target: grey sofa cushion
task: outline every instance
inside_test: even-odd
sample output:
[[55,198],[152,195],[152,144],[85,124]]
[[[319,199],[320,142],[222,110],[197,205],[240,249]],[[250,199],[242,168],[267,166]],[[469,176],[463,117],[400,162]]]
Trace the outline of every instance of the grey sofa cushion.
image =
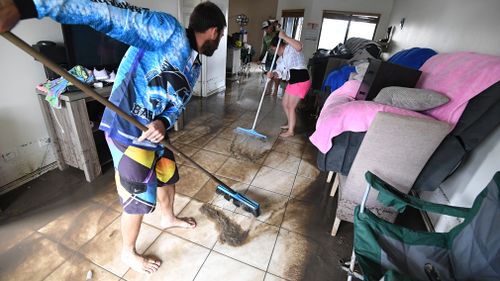
[[422,89],[391,86],[382,89],[374,99],[375,102],[393,106],[396,107],[416,111],[425,111],[442,105],[448,102],[449,98],[442,94],[429,90]]

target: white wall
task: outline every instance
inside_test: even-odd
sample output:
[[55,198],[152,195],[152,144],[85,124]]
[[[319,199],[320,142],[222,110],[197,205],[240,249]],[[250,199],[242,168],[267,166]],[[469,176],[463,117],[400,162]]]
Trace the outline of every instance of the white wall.
[[[500,55],[500,38],[499,34],[500,20],[500,0],[478,0],[474,1],[464,0],[395,0],[390,25],[397,25],[393,38],[392,47],[398,50],[413,47],[430,47],[439,52],[472,51],[488,54]],[[398,28],[401,18],[406,18],[403,29]]]
[[[393,52],[412,47],[429,47],[439,52],[471,51],[495,55],[500,55],[500,38],[498,29],[500,25],[500,18],[497,14],[500,10],[500,1],[494,0],[480,0],[476,1],[460,0],[395,0],[393,11],[389,24],[398,26],[394,34],[391,48]],[[500,169],[500,128],[497,128],[469,157],[453,175],[441,185],[441,189],[433,193],[422,193],[423,198],[431,201],[466,207],[470,207],[475,197],[486,185],[491,179],[494,173]],[[435,226],[438,231],[446,231],[458,222],[455,220],[451,220],[445,217],[432,217]],[[401,30],[398,25],[402,17],[406,18],[405,26]]]
[[[193,95],[197,96],[206,97],[215,93],[225,90],[227,44],[227,27],[224,33],[224,35],[221,39],[218,48],[211,57],[201,55],[202,63],[202,67],[199,79],[193,90]],[[188,27],[189,18],[195,6],[207,0],[181,0],[181,12],[183,19],[184,26]],[[229,0],[210,0],[222,10],[226,18],[226,24],[228,20]]]
[[[39,140],[49,138],[34,91],[35,86],[39,83],[44,82],[45,78],[42,66],[3,39],[0,39],[0,86],[0,95],[1,99],[0,106],[0,187],[16,180],[56,160],[49,146],[39,146]],[[60,25],[48,19],[41,20],[31,19],[19,23],[12,31],[31,45],[41,40],[48,40],[61,43],[63,40]],[[178,9],[178,1],[156,1],[134,0],[129,2],[136,5],[145,7],[155,10],[167,11],[177,17]]]
[[[0,160],[0,187],[36,170],[54,161],[54,156],[49,146],[40,147],[38,143],[39,139],[48,138],[48,133],[45,126],[34,90],[37,83],[44,82],[45,77],[42,66],[27,55],[22,52],[4,39],[0,39],[0,85],[1,83],[0,94],[1,98],[0,107]],[[49,20],[25,20],[13,29],[14,33],[32,45],[41,40],[49,40],[62,43],[62,33],[59,25]]]
[[[380,0],[376,1],[366,0],[314,0],[310,1],[288,0],[278,0],[277,18],[281,18],[282,10],[293,9],[305,9],[304,22],[304,26],[301,40],[304,46],[304,54],[309,58],[316,50],[319,38],[319,32],[322,21],[323,10],[331,10],[357,12],[375,13],[381,15],[380,21],[375,36],[376,40],[384,37],[388,24],[394,0]],[[319,25],[318,29],[315,32],[308,29],[308,23],[315,23]],[[317,35],[315,40],[304,40],[309,32],[313,32]]]

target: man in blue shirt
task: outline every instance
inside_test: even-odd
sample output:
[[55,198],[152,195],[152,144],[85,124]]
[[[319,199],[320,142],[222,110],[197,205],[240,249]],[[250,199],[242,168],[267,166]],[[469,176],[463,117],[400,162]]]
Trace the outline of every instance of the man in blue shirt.
[[144,133],[110,110],[105,111],[99,128],[105,132],[107,142],[113,157],[117,190],[123,209],[121,230],[123,238],[122,260],[134,270],[146,273],[152,273],[158,270],[161,262],[156,259],[143,257],[137,253],[135,246],[144,214],[152,212],[156,206],[156,198],[158,198],[161,217],[160,223],[163,228],[176,227],[193,228],[197,226],[193,218],[179,218],[174,215],[173,208],[175,185],[179,177],[173,153],[159,144],[166,137],[166,130],[172,127],[190,99],[194,86],[199,75],[201,63],[198,54],[211,56],[217,48],[226,26],[225,14],[212,2],[204,2],[196,6],[191,16],[188,29],[184,29],[172,15],[134,6],[120,0],[0,0],[0,33],[9,30],[21,19],[49,17],[63,24],[84,24],[130,45],[120,65],[109,100],[150,129]]

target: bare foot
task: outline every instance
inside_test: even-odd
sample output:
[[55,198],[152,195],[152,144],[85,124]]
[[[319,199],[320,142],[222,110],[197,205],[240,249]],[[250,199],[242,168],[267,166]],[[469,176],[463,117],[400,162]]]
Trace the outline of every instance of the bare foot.
[[279,135],[279,136],[283,138],[293,137],[294,135],[294,133],[292,132],[287,131],[282,133]]
[[162,218],[161,223],[160,222],[162,228],[166,229],[167,228],[171,228],[178,227],[183,228],[192,229],[196,227],[196,222],[193,217],[192,219],[191,217],[183,218],[174,217],[174,219],[167,219]]
[[280,126],[280,129],[284,130],[288,130],[289,128],[289,126],[287,125],[282,125],[284,126]]
[[161,261],[145,257],[139,255],[135,252],[126,251],[122,251],[121,259],[124,263],[135,271],[142,273],[152,274],[158,270],[161,264]]

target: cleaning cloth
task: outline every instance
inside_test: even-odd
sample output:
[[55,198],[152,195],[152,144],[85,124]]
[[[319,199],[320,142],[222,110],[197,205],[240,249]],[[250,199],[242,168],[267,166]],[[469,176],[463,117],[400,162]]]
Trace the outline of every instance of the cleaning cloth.
[[[48,81],[37,86],[37,89],[47,93],[45,100],[53,107],[59,109],[61,108],[60,95],[65,92],[68,86],[73,84],[62,77],[56,79]],[[83,67],[78,65],[69,70],[69,73],[75,77],[82,82],[88,84],[93,83],[95,79],[92,72]]]

